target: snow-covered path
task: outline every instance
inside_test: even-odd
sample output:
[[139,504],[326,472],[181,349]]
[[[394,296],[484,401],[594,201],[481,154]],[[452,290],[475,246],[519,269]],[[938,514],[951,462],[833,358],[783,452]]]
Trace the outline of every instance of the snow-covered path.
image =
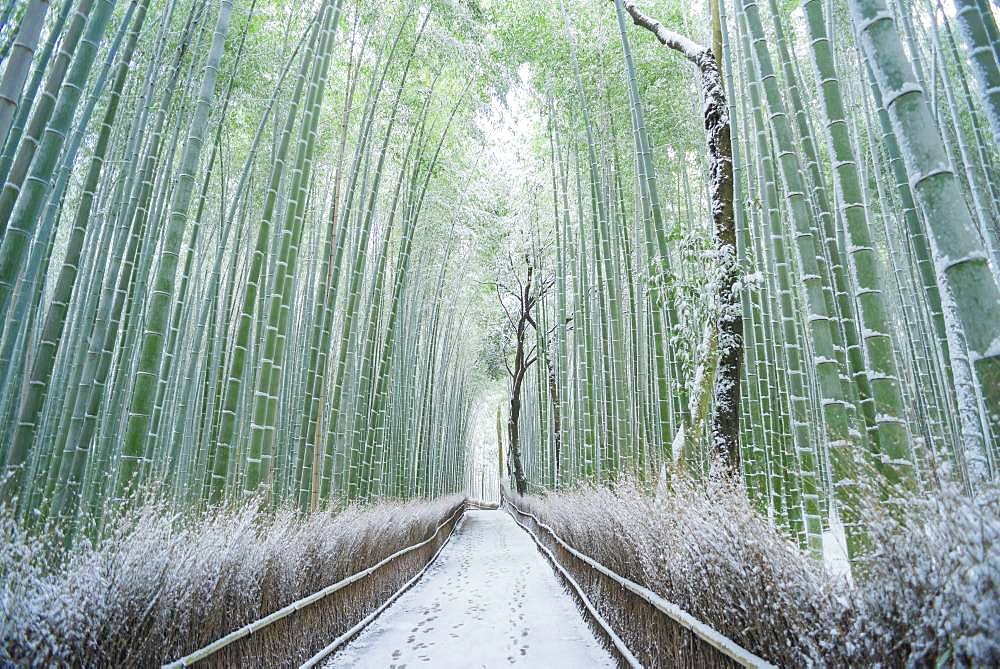
[[377,667],[381,668],[430,667],[435,669],[519,666],[575,669],[616,666],[613,659],[596,639],[545,558],[538,552],[530,537],[503,511],[469,511],[451,540],[421,579],[347,646],[334,655],[326,667],[339,668]]

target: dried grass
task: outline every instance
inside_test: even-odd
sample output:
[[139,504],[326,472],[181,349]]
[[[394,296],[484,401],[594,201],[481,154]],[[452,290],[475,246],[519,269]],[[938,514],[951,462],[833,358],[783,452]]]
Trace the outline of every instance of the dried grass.
[[[154,666],[183,656],[244,625],[372,565],[399,550],[422,541],[463,502],[458,496],[431,501],[391,502],[366,507],[352,506],[337,512],[318,512],[304,517],[288,510],[265,514],[256,504],[191,520],[165,514],[165,508],[148,505],[114,528],[107,540],[56,561],[50,540],[28,537],[8,516],[0,517],[0,665],[33,666]],[[286,666],[298,664],[373,610],[423,566],[452,528],[446,526],[437,540],[380,570],[372,576],[232,646],[213,660],[213,664]]]
[[[676,604],[746,648],[781,666],[999,666],[1000,654],[1000,489],[992,486],[974,501],[950,487],[931,499],[913,501],[900,520],[872,505],[867,516],[877,551],[855,583],[826,572],[820,564],[807,557],[751,508],[741,491],[723,483],[711,483],[708,489],[680,481],[656,498],[632,480],[607,487],[584,487],[543,497],[521,498],[516,503],[550,526],[569,544],[621,575],[644,586]],[[718,660],[646,604],[564,552],[560,558],[630,648],[647,666],[716,666]]]

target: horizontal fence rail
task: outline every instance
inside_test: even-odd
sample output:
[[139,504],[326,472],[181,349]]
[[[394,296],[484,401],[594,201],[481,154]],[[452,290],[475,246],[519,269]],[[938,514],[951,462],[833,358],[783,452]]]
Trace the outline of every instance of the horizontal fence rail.
[[524,530],[572,588],[588,613],[617,652],[622,662],[633,669],[642,669],[643,665],[639,661],[609,623],[605,619],[590,600],[584,589],[554,555],[527,526],[523,524],[511,515],[512,519]]
[[[684,628],[700,643],[737,666],[765,669],[776,669],[774,665],[746,649],[689,613],[643,586],[618,574],[565,542],[551,527],[542,522],[533,514],[519,508],[505,496],[503,502],[512,512],[529,519],[549,536],[556,547],[601,576],[613,582],[623,590],[665,616],[675,625]],[[707,659],[703,664],[690,656],[687,662],[677,664],[675,657],[673,666],[713,666],[714,662]],[[530,529],[514,517],[515,521],[530,534],[537,543],[541,543]],[[566,570],[550,551],[546,551],[564,574]],[[574,588],[581,587],[576,580],[568,579]],[[607,625],[603,617],[597,623]],[[647,659],[648,664],[660,664]],[[647,656],[656,656],[651,652],[646,652]],[[627,655],[624,660],[631,665]],[[613,644],[617,636],[612,637]]]
[[[463,502],[441,523],[427,539],[398,551],[371,566],[296,601],[262,618],[243,626],[227,635],[171,663],[164,665],[164,669],[175,669],[189,666],[209,658],[231,645],[323,600],[331,595],[365,579],[389,564],[427,546],[436,540],[444,527],[451,525],[452,529],[434,554],[423,566],[418,573],[393,593],[389,599],[338,639],[342,643],[354,635],[408,587],[413,584],[433,561],[450,538],[457,520],[470,506],[477,509],[477,505],[469,505]],[[329,648],[327,655],[339,645],[336,641]]]
[[[401,595],[420,579],[436,560],[455,533],[452,531],[424,567],[371,613],[301,665],[300,669],[312,669],[342,645],[351,639],[380,615],[384,611]],[[482,508],[477,505],[467,503],[462,510],[476,510]]]
[[491,511],[499,509],[499,504],[487,504],[471,500],[466,502],[466,510],[484,510]]

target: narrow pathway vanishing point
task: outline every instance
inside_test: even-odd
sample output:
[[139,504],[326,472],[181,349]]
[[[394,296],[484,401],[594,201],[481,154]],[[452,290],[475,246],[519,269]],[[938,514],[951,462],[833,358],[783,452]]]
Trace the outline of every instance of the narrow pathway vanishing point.
[[468,511],[451,540],[421,579],[324,666],[333,669],[373,667],[398,669],[424,667],[438,669],[519,666],[574,669],[616,666],[610,654],[603,648],[579,613],[576,604],[532,541],[503,511]]

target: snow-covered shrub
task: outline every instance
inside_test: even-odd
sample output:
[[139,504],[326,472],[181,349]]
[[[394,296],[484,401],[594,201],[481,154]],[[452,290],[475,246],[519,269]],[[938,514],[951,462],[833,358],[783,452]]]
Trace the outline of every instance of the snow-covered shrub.
[[[428,537],[462,500],[459,496],[427,502],[388,502],[372,506],[350,506],[337,512],[317,512],[304,517],[292,511],[262,512],[255,503],[234,511],[219,511],[200,518],[181,518],[155,505],[144,506],[111,530],[107,538],[94,547],[78,549],[54,564],[55,547],[20,530],[10,517],[0,514],[0,665],[35,666],[154,666],[177,658]],[[280,664],[307,657],[372,610],[422,566],[434,551],[413,551],[345,592],[299,612],[269,632],[252,635],[245,644],[217,658],[224,662],[251,654],[261,664]]]
[[869,512],[874,551],[852,594],[854,624],[848,635],[855,649],[854,664],[873,664],[885,658],[914,667],[952,666],[975,667],[1000,666],[1000,487],[994,485],[980,491],[974,501],[955,487],[947,486],[941,494],[910,501],[900,519],[876,508]]
[[[866,514],[876,551],[853,583],[825,571],[820,563],[808,557],[752,509],[741,490],[719,481],[705,487],[678,480],[655,496],[628,479],[612,486],[588,486],[545,496],[516,499],[514,503],[537,516],[576,549],[679,606],[748,649],[781,666],[997,666],[1000,661],[1000,495],[995,487],[973,500],[948,487],[932,500],[913,502],[903,513],[889,514],[874,503]],[[597,578],[579,565],[568,564],[602,613],[641,659],[654,666],[670,666],[672,638],[665,638],[666,626],[651,625],[644,619],[653,613],[606,578]]]

